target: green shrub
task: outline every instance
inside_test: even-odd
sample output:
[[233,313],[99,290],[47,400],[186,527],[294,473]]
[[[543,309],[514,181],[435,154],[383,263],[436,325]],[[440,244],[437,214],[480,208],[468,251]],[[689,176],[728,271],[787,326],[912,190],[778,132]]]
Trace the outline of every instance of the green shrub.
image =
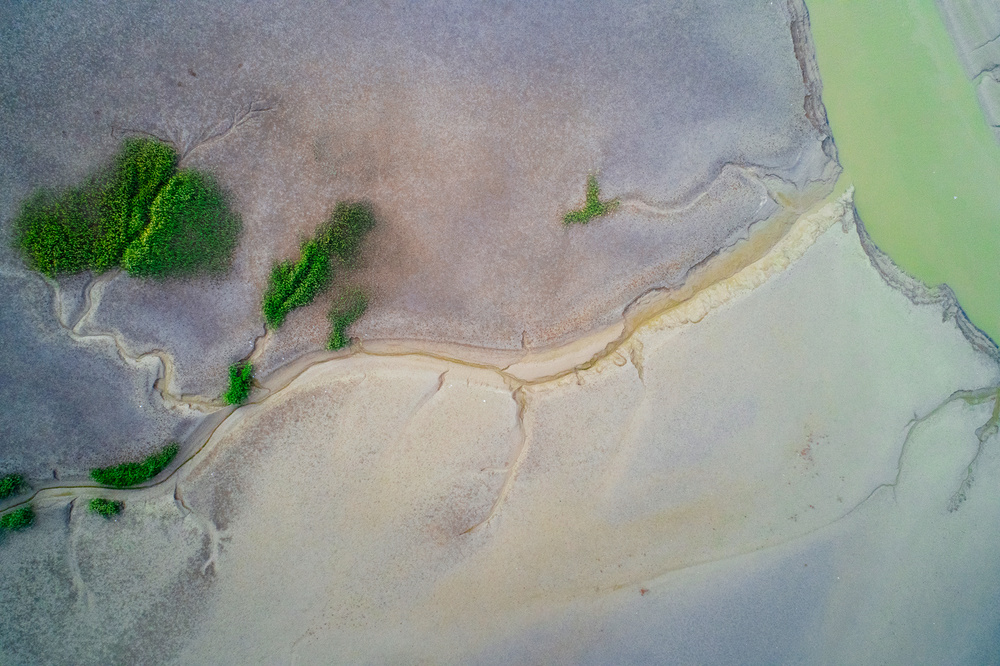
[[564,217],[564,224],[585,224],[595,217],[606,215],[614,210],[620,203],[618,199],[602,202],[599,198],[599,190],[597,180],[595,176],[591,175],[588,178],[585,202],[583,209],[569,212]]
[[320,242],[313,240],[303,243],[300,259],[296,262],[287,261],[276,264],[272,270],[262,304],[263,315],[267,324],[273,328],[279,327],[292,309],[308,304],[331,282],[332,272],[329,254]]
[[229,211],[225,198],[215,182],[209,175],[191,170],[182,170],[172,177],[155,198],[149,210],[149,223],[142,232],[126,249],[122,258],[122,266],[130,275],[159,277],[169,275],[183,275],[201,272],[221,272],[228,268],[241,226],[240,218]]
[[363,315],[368,305],[368,299],[365,293],[359,289],[353,289],[345,293],[333,306],[328,315],[332,328],[327,347],[330,351],[339,349],[347,345],[350,341],[346,334],[347,328]]
[[121,513],[124,508],[124,502],[110,500],[103,498],[92,498],[89,503],[89,510],[106,518],[110,518]]
[[15,474],[9,474],[0,478],[0,500],[6,499],[18,494],[27,488],[27,484],[25,480],[21,475]]
[[20,251],[31,268],[51,277],[61,274],[79,273],[92,267],[100,217],[101,195],[99,185],[94,181],[81,187],[67,188],[61,192],[40,189],[23,202],[13,222],[13,246]]
[[30,267],[51,277],[93,269],[100,272],[120,265],[132,275],[157,277],[205,272],[220,272],[228,268],[241,226],[240,218],[230,211],[218,184],[208,175],[188,169],[175,173],[178,156],[172,147],[154,139],[126,139],[113,164],[83,185],[58,191],[40,189],[24,200],[13,222],[13,246],[21,252]]
[[0,518],[0,531],[14,531],[26,528],[32,525],[35,517],[32,505],[28,505],[4,514]]
[[229,366],[229,388],[223,396],[224,401],[230,405],[236,405],[241,404],[246,401],[250,393],[253,376],[253,365],[249,363],[237,363]]
[[370,205],[364,202],[356,203],[338,202],[329,220],[320,230],[317,239],[332,254],[349,263],[354,261],[360,248],[360,244],[365,234],[373,228],[375,224],[374,214]]
[[158,194],[174,175],[178,158],[176,151],[169,145],[148,138],[135,138],[126,140],[120,153],[116,158],[109,182],[104,191],[100,236],[95,253],[94,267],[100,271],[119,265],[126,249],[143,231],[149,223],[150,208]]
[[363,236],[376,224],[370,204],[338,202],[328,221],[319,227],[314,238],[303,243],[298,262],[288,261],[276,263],[272,269],[262,303],[262,310],[266,323],[273,328],[280,327],[288,313],[295,308],[311,303],[315,296],[327,288],[333,278],[332,255],[351,265],[356,258]]
[[153,478],[166,468],[173,460],[179,452],[179,445],[171,442],[160,451],[151,455],[140,462],[131,462],[103,468],[95,468],[90,471],[91,479],[103,485],[118,488],[127,488],[147,481]]

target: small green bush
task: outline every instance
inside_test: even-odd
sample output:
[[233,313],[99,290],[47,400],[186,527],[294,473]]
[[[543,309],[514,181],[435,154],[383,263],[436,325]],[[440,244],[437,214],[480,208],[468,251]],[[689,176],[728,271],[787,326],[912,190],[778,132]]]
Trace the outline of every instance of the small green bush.
[[172,177],[156,197],[149,210],[149,223],[142,232],[125,250],[121,264],[130,275],[159,277],[169,275],[185,275],[200,272],[222,272],[229,266],[241,226],[240,218],[229,211],[226,201],[214,180],[209,175],[191,170],[182,170]]
[[345,293],[333,306],[328,315],[332,328],[327,346],[328,350],[337,350],[347,345],[350,341],[346,334],[347,328],[363,315],[368,305],[367,295],[361,289],[352,289]]
[[99,484],[116,488],[126,488],[143,483],[153,478],[166,468],[173,460],[179,452],[179,445],[171,442],[160,451],[151,455],[140,462],[131,462],[103,468],[95,468],[90,471],[91,478]]
[[35,517],[32,506],[28,505],[7,513],[0,516],[0,530],[13,531],[24,529],[32,525]]
[[364,202],[358,203],[338,202],[329,220],[320,230],[317,239],[330,253],[344,261],[350,263],[356,259],[363,237],[375,226],[375,219],[373,211],[370,205]]
[[602,202],[599,198],[599,190],[597,180],[595,176],[591,175],[588,178],[585,202],[583,209],[569,212],[564,217],[564,224],[585,224],[595,217],[606,215],[616,209],[620,203],[618,199]]
[[110,500],[103,498],[92,498],[89,503],[89,511],[100,515],[106,518],[110,518],[121,513],[124,508],[124,502]]
[[9,474],[0,478],[0,500],[6,499],[18,494],[27,488],[27,484],[25,480],[21,475],[15,474]]
[[263,300],[262,308],[265,321],[273,328],[279,327],[292,309],[309,304],[332,280],[332,270],[329,254],[320,242],[313,240],[303,243],[300,259],[296,262],[288,261],[274,264]]
[[328,221],[319,227],[314,238],[303,242],[298,262],[288,261],[276,263],[272,269],[262,303],[262,311],[266,322],[272,328],[280,327],[288,313],[295,308],[311,303],[318,294],[328,287],[333,277],[332,257],[337,257],[350,266],[355,261],[364,236],[375,224],[374,214],[370,205],[364,202],[358,203],[338,202]]
[[253,376],[253,365],[249,363],[237,363],[229,366],[229,388],[223,396],[223,400],[230,405],[239,405],[246,401],[250,393]]

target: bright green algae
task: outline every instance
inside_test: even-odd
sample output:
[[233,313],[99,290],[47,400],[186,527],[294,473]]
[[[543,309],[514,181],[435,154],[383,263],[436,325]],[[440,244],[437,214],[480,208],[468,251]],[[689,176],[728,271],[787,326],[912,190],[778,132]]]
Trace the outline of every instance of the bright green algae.
[[599,188],[596,176],[590,175],[587,182],[585,204],[582,209],[571,211],[565,215],[563,221],[565,225],[578,224],[587,224],[591,219],[609,214],[615,210],[620,203],[617,199],[608,201],[601,201],[599,197]]
[[886,0],[878,2],[844,2],[837,0],[812,0],[808,4],[826,106],[832,131],[845,170],[839,190],[854,183],[858,211],[874,241],[902,268],[930,285],[948,283],[974,324],[996,340],[1000,340],[1000,298],[995,294],[1000,274],[1000,151],[978,105],[973,86],[966,78],[933,0]]

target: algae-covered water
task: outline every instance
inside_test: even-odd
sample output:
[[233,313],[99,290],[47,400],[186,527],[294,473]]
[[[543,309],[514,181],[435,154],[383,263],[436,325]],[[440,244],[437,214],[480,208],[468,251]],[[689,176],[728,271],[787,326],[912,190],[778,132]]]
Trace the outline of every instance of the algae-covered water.
[[810,0],[808,6],[823,85],[823,98],[844,170],[839,190],[854,182],[857,209],[876,243],[901,267],[929,284],[948,283],[973,322],[995,340],[1000,340],[1000,158],[1000,150],[978,106],[973,85],[966,78],[939,13],[932,0],[881,0],[874,2],[836,0]]

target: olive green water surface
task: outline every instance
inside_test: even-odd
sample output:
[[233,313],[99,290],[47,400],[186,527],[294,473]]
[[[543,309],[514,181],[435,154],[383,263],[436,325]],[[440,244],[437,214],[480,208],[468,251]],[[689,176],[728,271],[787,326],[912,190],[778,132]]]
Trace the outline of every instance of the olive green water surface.
[[996,341],[1000,336],[1000,150],[978,106],[973,85],[966,79],[942,20],[932,0],[807,0],[823,87],[823,97],[844,172],[837,190],[856,185],[856,206],[874,241],[903,269],[930,284],[948,283],[972,321]]

